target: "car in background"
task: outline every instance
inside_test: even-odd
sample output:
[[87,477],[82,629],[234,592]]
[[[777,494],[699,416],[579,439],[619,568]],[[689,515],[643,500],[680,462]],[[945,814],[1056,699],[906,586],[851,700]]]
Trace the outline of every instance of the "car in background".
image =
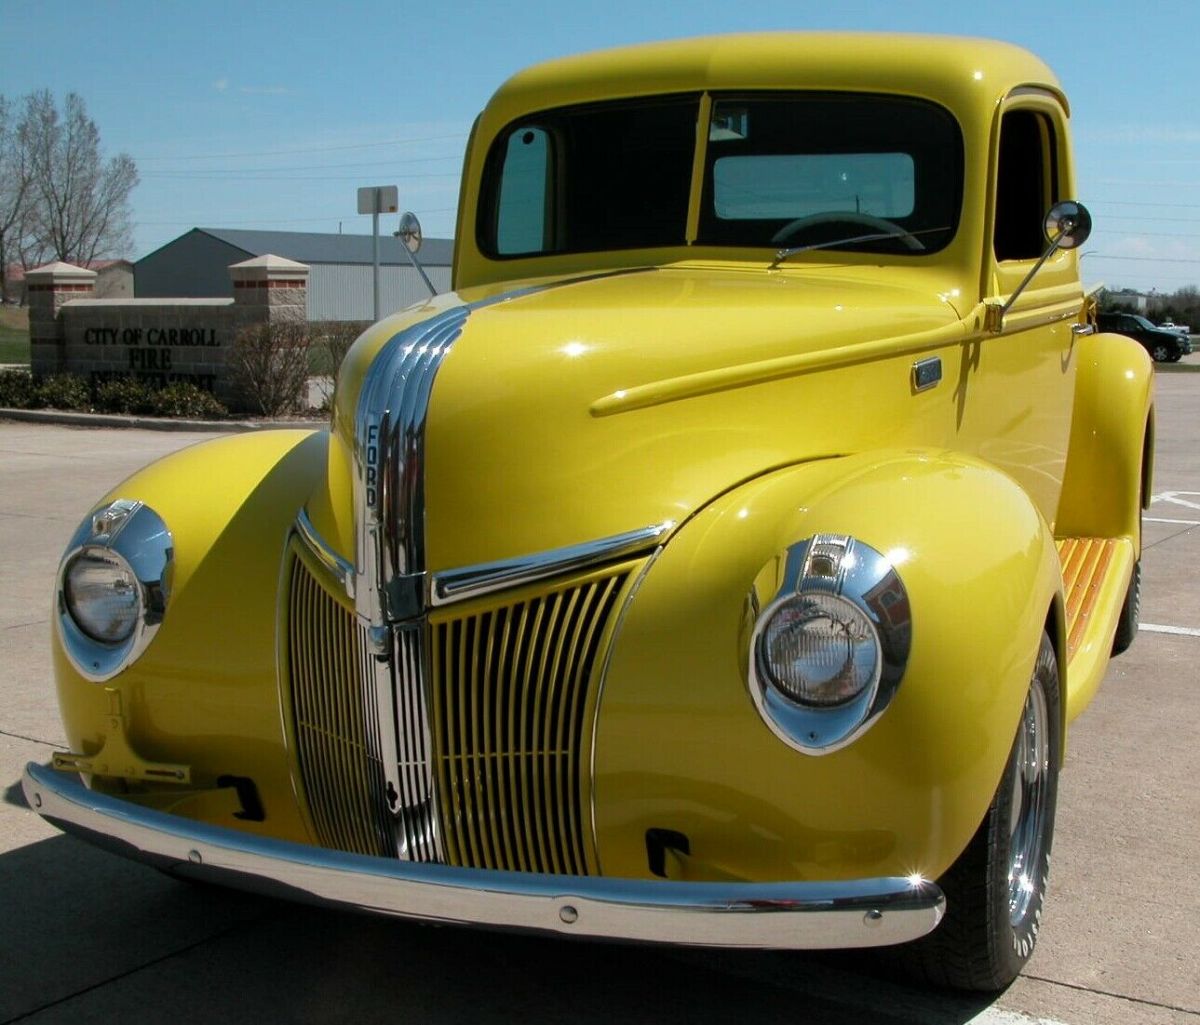
[[1156,327],[1144,316],[1128,313],[1099,313],[1097,317],[1098,327],[1103,331],[1121,333],[1136,340],[1145,348],[1155,362],[1175,362],[1192,351],[1190,339],[1178,326],[1167,328]]

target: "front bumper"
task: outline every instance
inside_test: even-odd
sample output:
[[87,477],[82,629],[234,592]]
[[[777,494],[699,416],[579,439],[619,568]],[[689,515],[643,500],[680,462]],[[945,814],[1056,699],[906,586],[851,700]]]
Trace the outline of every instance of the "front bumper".
[[933,930],[944,913],[945,901],[939,886],[919,879],[881,878],[831,882],[678,882],[487,871],[362,856],[260,837],[155,811],[87,789],[76,776],[29,763],[22,782],[29,805],[54,826],[124,856],[185,876],[309,903],[428,921],[600,938],[702,946],[801,949],[881,946],[913,940]]

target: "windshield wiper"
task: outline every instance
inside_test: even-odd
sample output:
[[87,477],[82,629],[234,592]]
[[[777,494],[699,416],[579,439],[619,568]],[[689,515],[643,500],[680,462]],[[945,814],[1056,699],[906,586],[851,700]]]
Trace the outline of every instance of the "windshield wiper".
[[785,260],[800,253],[825,249],[845,245],[866,242],[901,239],[907,236],[915,236],[952,230],[947,226],[906,232],[902,235],[894,232],[877,232],[800,246],[784,248],[777,251],[774,261],[769,265],[768,269],[775,269]]

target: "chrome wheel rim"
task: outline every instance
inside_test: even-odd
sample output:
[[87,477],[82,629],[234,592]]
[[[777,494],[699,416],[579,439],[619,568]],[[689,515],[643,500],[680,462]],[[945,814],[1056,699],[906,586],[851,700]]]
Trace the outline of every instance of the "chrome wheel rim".
[[1008,879],[1010,922],[1015,928],[1024,921],[1037,897],[1043,868],[1050,766],[1050,746],[1047,704],[1043,686],[1035,673],[1022,716],[1018,738],[1012,785]]

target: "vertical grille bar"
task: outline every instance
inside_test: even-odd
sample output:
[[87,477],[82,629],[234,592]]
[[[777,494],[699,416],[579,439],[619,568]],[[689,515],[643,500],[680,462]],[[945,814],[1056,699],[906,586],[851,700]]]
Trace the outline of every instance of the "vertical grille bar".
[[322,589],[299,558],[292,565],[288,617],[288,648],[296,736],[301,776],[318,841],[324,846],[362,854],[395,855],[383,787],[383,774],[376,744],[364,712],[364,687],[367,650],[365,633],[353,615]]
[[599,644],[627,576],[618,574],[432,627],[432,700],[439,744],[435,756],[441,817],[446,829],[446,859],[453,864],[521,871],[587,874],[587,841],[584,832],[590,819],[584,813],[588,782],[585,722]]

